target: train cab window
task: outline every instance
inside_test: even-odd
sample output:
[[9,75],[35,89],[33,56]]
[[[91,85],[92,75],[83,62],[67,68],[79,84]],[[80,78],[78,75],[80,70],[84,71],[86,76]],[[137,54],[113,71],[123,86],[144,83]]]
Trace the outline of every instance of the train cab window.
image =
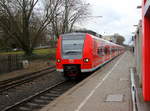
[[68,39],[63,39],[62,42],[62,57],[65,59],[78,59],[82,58],[82,53],[84,41],[84,39],[78,39],[70,38]]
[[[62,45],[63,43],[62,49],[63,47],[63,53],[69,53],[73,52],[73,51],[77,53],[80,52],[82,52],[83,44],[84,40],[63,40]],[[69,51],[70,51],[71,52],[69,52]]]

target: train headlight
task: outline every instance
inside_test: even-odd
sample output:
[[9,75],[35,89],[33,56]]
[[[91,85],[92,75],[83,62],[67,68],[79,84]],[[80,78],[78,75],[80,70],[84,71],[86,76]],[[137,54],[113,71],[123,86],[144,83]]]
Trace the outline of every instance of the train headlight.
[[59,59],[57,59],[57,62],[60,63],[62,61]]
[[89,62],[89,60],[90,59],[86,58],[85,57],[84,62],[88,63],[86,62]]

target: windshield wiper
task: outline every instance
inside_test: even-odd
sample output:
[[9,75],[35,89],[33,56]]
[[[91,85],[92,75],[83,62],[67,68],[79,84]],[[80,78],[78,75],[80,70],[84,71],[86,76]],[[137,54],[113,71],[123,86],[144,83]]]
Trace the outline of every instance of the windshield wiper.
[[66,51],[65,54],[71,54],[80,53],[80,51]]

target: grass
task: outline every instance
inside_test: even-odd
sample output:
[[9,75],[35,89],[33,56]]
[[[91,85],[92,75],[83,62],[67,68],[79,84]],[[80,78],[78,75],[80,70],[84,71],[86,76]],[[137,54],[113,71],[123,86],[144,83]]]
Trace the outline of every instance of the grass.
[[39,55],[44,55],[51,54],[55,54],[56,50],[55,52],[56,49],[54,48],[50,48],[52,49],[42,49],[34,50],[33,53]]
[[21,55],[25,53],[22,51],[12,51],[10,52],[0,52],[0,55]]
[[[46,49],[37,49],[33,51],[33,54],[40,55],[48,55],[55,54],[55,48],[50,48]],[[0,55],[22,55],[25,53],[22,51],[14,51],[10,52],[0,52]]]

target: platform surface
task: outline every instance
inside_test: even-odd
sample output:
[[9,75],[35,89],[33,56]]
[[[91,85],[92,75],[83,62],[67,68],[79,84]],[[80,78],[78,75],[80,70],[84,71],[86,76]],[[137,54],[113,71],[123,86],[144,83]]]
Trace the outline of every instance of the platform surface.
[[102,68],[83,81],[58,98],[42,109],[40,110],[43,111],[132,111],[131,93],[130,88],[130,77],[129,68],[134,66],[134,60],[132,54],[129,52],[125,52],[125,53],[118,57]]

